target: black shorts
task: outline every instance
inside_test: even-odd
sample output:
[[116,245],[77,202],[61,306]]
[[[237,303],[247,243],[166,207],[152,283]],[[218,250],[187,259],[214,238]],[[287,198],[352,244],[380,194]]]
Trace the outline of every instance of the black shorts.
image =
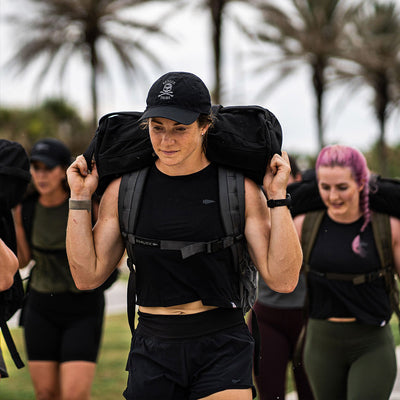
[[45,294],[39,293],[31,289],[29,293],[28,300],[24,310],[24,316],[23,321],[26,346],[29,361],[56,361],[61,363],[68,361],[85,361],[96,362],[101,339],[104,313],[104,293],[100,291],[77,293]]
[[254,341],[246,325],[241,309],[217,309],[197,314],[181,316],[150,315],[139,312],[139,325],[133,336],[127,367],[129,374],[127,387],[123,396],[129,400],[192,400],[202,398],[223,390],[252,388],[255,398],[255,390],[252,379],[252,369]]

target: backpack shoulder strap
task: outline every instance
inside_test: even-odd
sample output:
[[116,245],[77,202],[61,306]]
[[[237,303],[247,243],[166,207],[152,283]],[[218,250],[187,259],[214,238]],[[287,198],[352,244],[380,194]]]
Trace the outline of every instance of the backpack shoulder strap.
[[1,320],[0,323],[0,328],[10,353],[15,365],[18,369],[24,367],[24,364],[17,349],[6,321]]
[[35,193],[27,197],[22,203],[21,211],[23,227],[29,244],[31,247],[32,237],[31,239],[32,234],[33,220],[35,211],[35,207],[39,196]]
[[399,321],[399,332],[400,330],[400,310],[399,287],[396,280],[397,274],[395,270],[394,263],[392,245],[392,238],[390,220],[390,216],[387,214],[377,212],[373,212],[371,218],[372,228],[374,237],[382,268],[384,270],[384,274],[386,286],[389,296],[391,307],[393,311],[396,315]]
[[119,220],[121,232],[125,240],[127,239],[128,232],[135,232],[135,230],[137,215],[145,181],[150,167],[146,167],[146,168],[123,175],[120,184],[118,202]]
[[[218,169],[219,196],[220,207],[222,222],[226,237],[227,236],[232,236],[239,239],[239,235],[243,235],[245,223],[245,200],[244,177],[241,173],[219,166]],[[239,251],[241,246],[230,246],[236,271],[239,271],[240,260],[243,256],[243,251]]]
[[135,232],[136,221],[140,202],[142,195],[144,184],[150,167],[145,168],[123,175],[121,181],[119,190],[118,203],[119,223],[122,236],[125,242],[128,255],[127,264],[130,271],[127,292],[127,307],[129,326],[133,335],[135,328],[136,298],[136,274],[134,266],[134,254],[133,247],[129,242],[129,232]]
[[248,254],[244,236],[245,220],[245,195],[244,176],[242,173],[219,166],[218,173],[220,207],[223,226],[227,236],[235,236],[235,245],[230,247],[235,270],[240,278],[239,282],[240,294],[243,310],[245,313],[249,308],[251,312],[251,329],[255,344],[254,351],[254,372],[257,377],[259,374],[259,363],[261,338],[257,320],[257,316],[252,307],[256,299],[257,291],[257,269],[251,261]]
[[394,265],[392,249],[392,238],[390,222],[390,215],[376,212],[373,212],[371,218],[372,228],[374,237],[382,268],[388,268]]
[[309,260],[317,235],[320,225],[325,214],[325,210],[319,210],[306,213],[305,216],[302,227],[301,236],[301,242],[303,253],[303,265],[306,272],[308,269],[308,264]]

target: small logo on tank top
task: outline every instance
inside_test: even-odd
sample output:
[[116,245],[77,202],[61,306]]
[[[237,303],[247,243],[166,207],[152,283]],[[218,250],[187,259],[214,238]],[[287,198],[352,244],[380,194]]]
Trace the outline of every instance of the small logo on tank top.
[[214,200],[206,199],[205,199],[202,201],[204,205],[208,205],[216,202]]

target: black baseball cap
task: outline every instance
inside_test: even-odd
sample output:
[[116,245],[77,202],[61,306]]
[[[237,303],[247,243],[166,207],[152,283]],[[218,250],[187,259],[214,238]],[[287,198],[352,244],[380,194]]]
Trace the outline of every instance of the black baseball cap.
[[170,119],[182,124],[188,125],[193,123],[198,118],[200,114],[209,114],[211,109],[211,100],[209,91],[202,80],[197,76],[188,72],[169,72],[160,77],[151,87],[146,100],[147,106],[141,119],[153,117],[161,117]]
[[69,150],[64,143],[57,139],[53,138],[46,138],[40,140],[36,142],[31,151],[30,162],[37,161],[43,162],[47,167],[52,168],[56,167],[58,165],[65,166],[69,166],[71,162],[71,154]]

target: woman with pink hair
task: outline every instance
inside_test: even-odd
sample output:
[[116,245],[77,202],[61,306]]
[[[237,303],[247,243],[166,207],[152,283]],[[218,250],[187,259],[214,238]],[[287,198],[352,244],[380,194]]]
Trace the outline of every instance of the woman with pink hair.
[[[365,159],[361,152],[351,147],[336,145],[324,147],[318,156],[316,163],[316,171],[319,193],[326,208],[314,221],[320,225],[313,240],[305,235],[306,218],[310,221],[310,213],[295,217],[295,225],[302,242],[307,271],[308,295],[308,319],[304,356],[305,366],[316,400],[361,399],[387,400],[392,390],[396,374],[395,346],[389,323],[393,310],[385,275],[394,273],[383,268],[379,257],[377,241],[382,239],[374,236],[374,216],[369,207],[369,183],[370,173]],[[388,221],[394,269],[400,271],[400,220],[391,216]],[[308,243],[312,248],[307,258],[305,249]]]

